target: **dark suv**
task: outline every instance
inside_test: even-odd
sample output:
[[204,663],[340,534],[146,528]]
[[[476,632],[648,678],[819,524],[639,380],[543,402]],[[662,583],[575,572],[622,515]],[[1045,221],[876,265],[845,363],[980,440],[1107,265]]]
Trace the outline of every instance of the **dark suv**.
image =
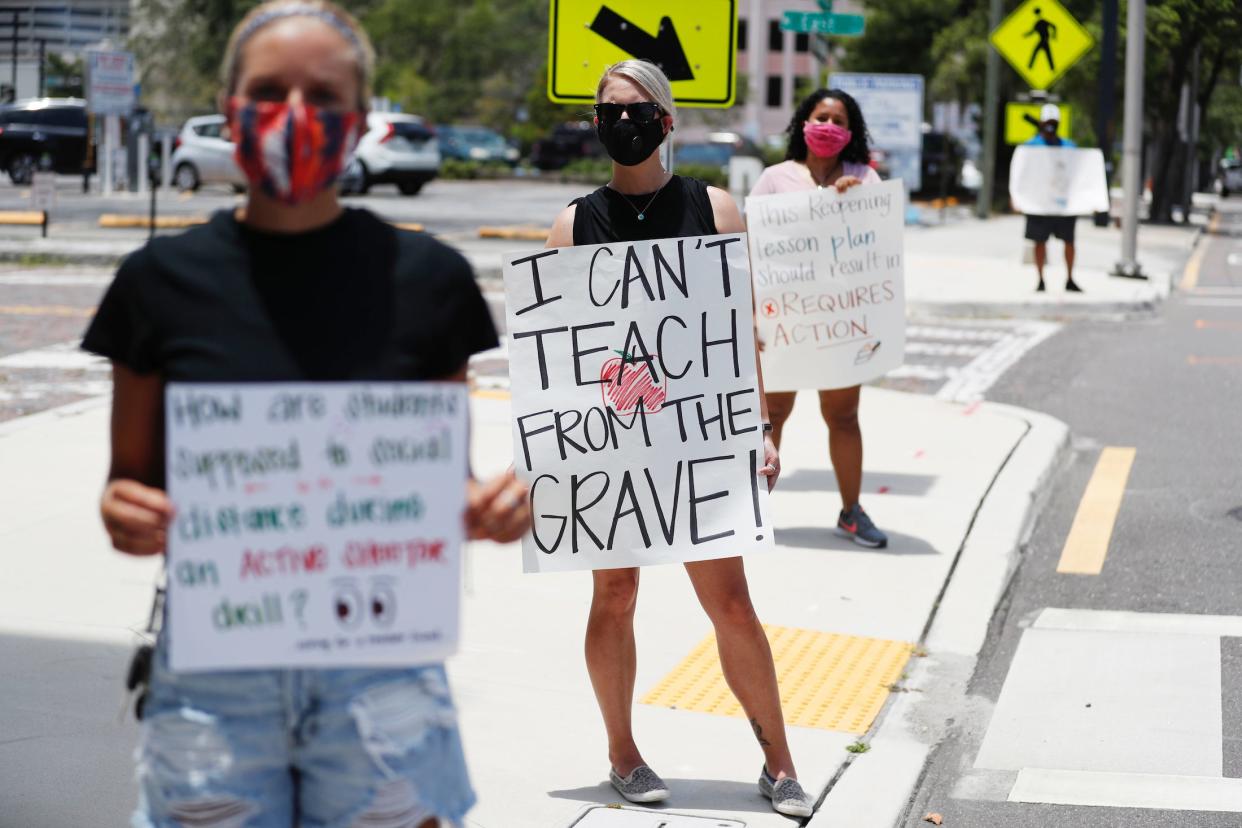
[[60,99],[44,98],[23,101],[0,107],[0,168],[7,172],[14,184],[23,185],[30,183],[33,171],[47,169],[59,173],[82,173],[87,152],[88,130],[85,103],[79,99]]

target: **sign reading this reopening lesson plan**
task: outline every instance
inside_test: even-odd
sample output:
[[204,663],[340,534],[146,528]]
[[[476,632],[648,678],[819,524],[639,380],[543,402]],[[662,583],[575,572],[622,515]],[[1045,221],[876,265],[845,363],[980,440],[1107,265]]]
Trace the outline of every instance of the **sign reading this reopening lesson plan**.
[[467,469],[467,396],[462,383],[218,385],[173,383],[166,390],[168,492],[176,508],[168,545],[170,664],[177,671],[288,667],[399,666],[441,661],[455,650],[458,637],[460,566]]
[[763,362],[765,388],[774,391],[844,388],[870,381],[901,365],[904,359],[905,317],[903,254],[904,193],[900,180],[853,187],[843,195],[831,188],[753,197],[746,201],[759,334],[764,343]]
[[508,322],[516,473],[529,484],[534,528],[522,542],[526,572],[610,568],[712,559],[773,548],[766,479],[757,476],[764,462],[746,235],[738,234],[559,248],[504,259]]

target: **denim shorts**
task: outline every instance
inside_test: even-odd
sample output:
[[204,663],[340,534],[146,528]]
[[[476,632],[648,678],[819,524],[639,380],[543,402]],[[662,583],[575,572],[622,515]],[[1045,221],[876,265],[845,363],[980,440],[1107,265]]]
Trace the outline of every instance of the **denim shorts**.
[[434,817],[456,824],[475,802],[443,665],[401,669],[282,670],[171,673],[163,640],[156,650],[137,755],[141,802],[131,824],[136,828],[170,828],[191,825],[203,828],[348,828],[354,826],[409,828]]

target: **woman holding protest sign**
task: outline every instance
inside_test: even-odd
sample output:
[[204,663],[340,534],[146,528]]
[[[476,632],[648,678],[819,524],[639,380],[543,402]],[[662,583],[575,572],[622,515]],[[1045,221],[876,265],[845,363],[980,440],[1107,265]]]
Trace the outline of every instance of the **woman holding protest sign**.
[[[749,196],[758,196],[830,187],[842,193],[857,186],[881,181],[871,166],[867,127],[860,108],[854,98],[842,90],[821,89],[808,95],[800,104],[787,128],[788,142],[785,161],[764,170]],[[819,390],[820,412],[829,430],[829,452],[842,500],[836,532],[867,548],[887,547],[887,535],[876,527],[859,502],[862,477],[863,443],[858,418],[860,386]],[[771,392],[767,395],[775,445],[779,447],[784,425],[793,410],[796,392]]]
[[[364,210],[342,209],[334,184],[364,125],[375,56],[368,38],[353,17],[327,0],[272,0],[253,9],[234,30],[224,61],[221,99],[250,188],[244,209],[218,212],[207,225],[173,238],[156,238],[124,261],[85,337],[84,347],[114,361],[112,463],[101,503],[102,519],[116,549],[135,555],[164,554],[175,513],[165,489],[164,394],[166,382],[258,383],[431,380],[464,382],[469,355],[497,344],[490,316],[465,259],[427,236],[398,231]],[[380,826],[430,828],[442,820],[456,824],[474,803],[443,665],[387,669],[265,669],[173,673],[166,631],[161,632],[145,676],[137,660],[143,733],[138,755],[141,801],[135,826]],[[483,483],[469,483],[465,520],[469,536],[511,542],[530,526],[524,487],[508,474]]]
[[[675,106],[669,81],[660,69],[647,61],[627,60],[608,68],[597,86],[595,122],[600,139],[614,162],[610,184],[574,201],[556,218],[547,245],[553,247],[744,232],[737,206],[727,192],[665,171],[657,150],[674,127]],[[695,593],[715,628],[724,677],[745,711],[765,758],[758,787],[780,814],[811,816],[811,801],[797,781],[787,740],[771,648],[753,607],[741,557],[685,563]],[[639,583],[639,568],[594,570],[593,595],[585,641],[586,662],[607,732],[611,783],[625,798],[635,802],[661,801],[671,795],[666,785],[644,760],[634,738],[631,716],[636,675],[636,650],[633,623]],[[759,471],[772,488],[779,474],[779,458],[772,440],[764,433],[764,465]],[[761,413],[766,433],[769,429],[760,386]]]

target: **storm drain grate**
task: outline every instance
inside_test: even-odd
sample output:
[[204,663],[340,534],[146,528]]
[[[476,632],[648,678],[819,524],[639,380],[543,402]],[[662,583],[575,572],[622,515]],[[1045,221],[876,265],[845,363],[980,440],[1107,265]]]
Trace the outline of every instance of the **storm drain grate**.
[[[865,733],[883,706],[892,685],[898,681],[914,648],[910,643],[793,628],[764,625],[773,650],[786,724],[857,734]],[[726,685],[721,669],[714,634],[709,635],[642,699],[644,704],[743,718],[742,708]]]

